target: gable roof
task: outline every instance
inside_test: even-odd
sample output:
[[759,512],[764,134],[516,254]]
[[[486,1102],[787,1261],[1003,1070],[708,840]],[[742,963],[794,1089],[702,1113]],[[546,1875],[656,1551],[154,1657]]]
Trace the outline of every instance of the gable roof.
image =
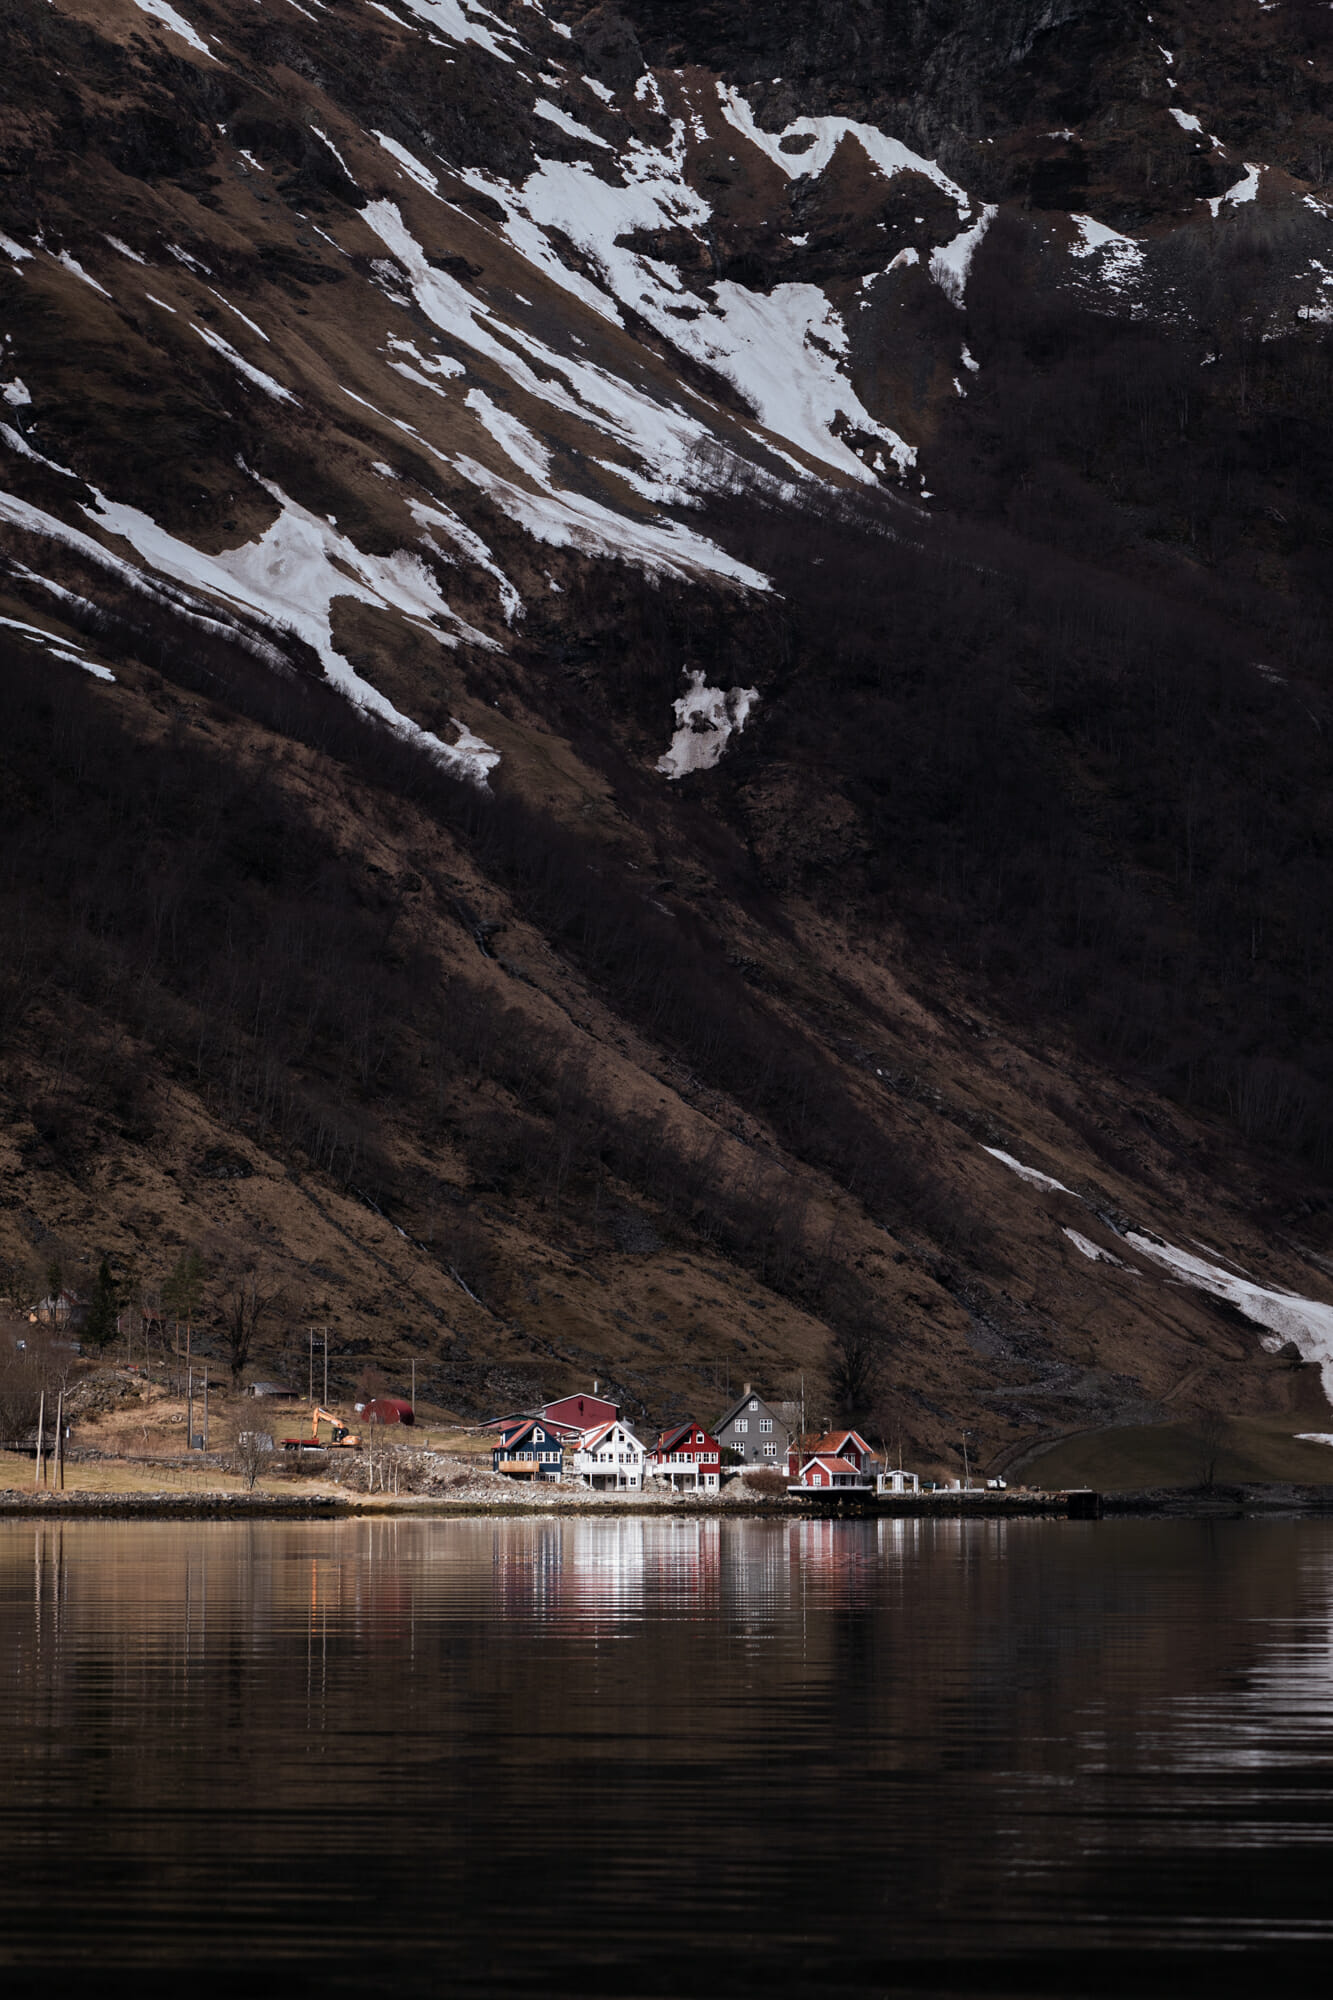
[[840,1454],[850,1439],[865,1456],[876,1456],[862,1435],[848,1426],[831,1430],[820,1435],[805,1447],[810,1456],[832,1453]]
[[818,1464],[832,1474],[847,1474],[857,1479],[862,1476],[858,1468],[849,1462],[835,1455],[823,1454],[815,1454],[806,1460],[801,1469],[802,1481],[811,1466]]
[[510,1450],[525,1440],[536,1427],[537,1420],[533,1418],[510,1420],[500,1430],[500,1448]]
[[697,1430],[702,1433],[706,1441],[710,1435],[704,1426],[694,1420],[688,1420],[665,1431],[660,1435],[654,1448],[657,1453],[668,1452],[675,1449],[683,1442],[692,1441],[692,1434]]
[[788,1427],[761,1395],[752,1388],[747,1388],[742,1394],[716,1422],[711,1428],[714,1434],[720,1433],[725,1426],[747,1410],[751,1401],[756,1401],[760,1408],[782,1425],[785,1433]]
[[618,1418],[614,1418],[580,1434],[578,1441],[578,1449],[584,1451],[591,1450],[601,1443],[609,1433],[617,1429],[623,1430],[627,1442],[635,1445],[642,1449],[640,1442],[628,1425]]

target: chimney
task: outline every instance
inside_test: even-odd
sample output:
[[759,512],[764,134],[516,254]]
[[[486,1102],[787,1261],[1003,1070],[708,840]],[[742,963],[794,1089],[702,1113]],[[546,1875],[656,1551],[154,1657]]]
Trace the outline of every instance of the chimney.
[[599,1382],[597,1378],[594,1378],[593,1391],[594,1396],[597,1395],[599,1388]]
[[747,1397],[751,1394],[751,1384],[747,1381],[744,1386],[743,1394]]

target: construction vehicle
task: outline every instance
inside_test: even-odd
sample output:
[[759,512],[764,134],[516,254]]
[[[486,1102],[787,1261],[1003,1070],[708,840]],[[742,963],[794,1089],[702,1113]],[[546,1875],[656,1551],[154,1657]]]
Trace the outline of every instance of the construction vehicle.
[[[318,1450],[331,1449],[357,1452],[363,1448],[360,1436],[352,1432],[339,1416],[319,1406],[314,1406],[311,1419],[311,1433],[307,1436],[287,1437],[280,1440],[283,1450]],[[332,1440],[326,1442],[320,1438],[319,1427],[322,1422],[332,1428]]]

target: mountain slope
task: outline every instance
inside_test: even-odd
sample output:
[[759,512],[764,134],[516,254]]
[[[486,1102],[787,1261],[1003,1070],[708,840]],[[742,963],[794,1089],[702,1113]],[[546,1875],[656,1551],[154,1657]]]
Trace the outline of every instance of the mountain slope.
[[328,1322],[345,1387],[365,1360],[418,1369],[435,1399],[468,1414],[598,1372],[650,1417],[669,1416],[748,1374],[866,1415],[944,1465],[965,1425],[990,1453],[1034,1434],[1208,1404],[1318,1414],[1333,1338],[1327,1256],[1327,604],[1330,234],[1321,103],[1331,52],[1318,10],[1215,10],[961,9],[511,8],[24,0],[0,28],[12,99],[0,115],[0,642],[5,648],[5,1244],[19,1272],[108,1255],[150,1296],[185,1243],[283,1290],[260,1346]]

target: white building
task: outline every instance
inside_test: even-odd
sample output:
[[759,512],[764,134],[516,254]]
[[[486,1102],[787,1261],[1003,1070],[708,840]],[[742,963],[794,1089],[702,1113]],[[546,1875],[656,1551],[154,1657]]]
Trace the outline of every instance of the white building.
[[565,1446],[565,1476],[583,1480],[595,1490],[643,1490],[645,1447],[625,1423],[617,1420],[601,1424],[580,1434],[574,1442]]

